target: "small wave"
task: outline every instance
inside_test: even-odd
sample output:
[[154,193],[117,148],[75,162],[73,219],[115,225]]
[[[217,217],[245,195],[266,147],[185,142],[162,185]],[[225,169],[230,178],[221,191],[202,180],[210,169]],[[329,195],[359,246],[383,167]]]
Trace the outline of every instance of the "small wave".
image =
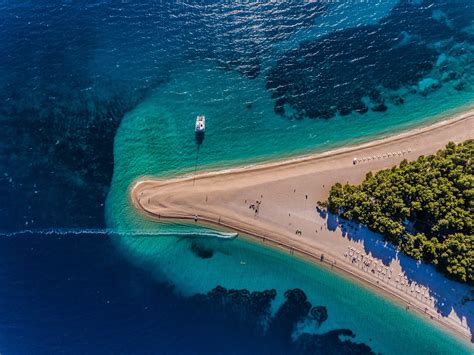
[[199,238],[233,239],[237,237],[238,233],[229,233],[209,231],[210,232],[178,232],[140,231],[141,230],[133,231],[119,231],[111,229],[69,229],[55,228],[53,229],[30,229],[8,232],[0,232],[0,237],[13,237],[30,236],[35,237],[58,236],[78,237],[94,235],[99,236],[111,236],[134,237],[164,237]]

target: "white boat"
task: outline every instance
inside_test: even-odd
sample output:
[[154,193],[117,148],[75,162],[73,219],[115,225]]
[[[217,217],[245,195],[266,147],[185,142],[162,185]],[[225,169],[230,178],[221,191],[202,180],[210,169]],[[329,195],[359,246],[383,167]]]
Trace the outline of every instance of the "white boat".
[[201,115],[202,116],[197,116],[196,121],[195,128],[195,132],[198,133],[204,133],[205,131],[205,116]]

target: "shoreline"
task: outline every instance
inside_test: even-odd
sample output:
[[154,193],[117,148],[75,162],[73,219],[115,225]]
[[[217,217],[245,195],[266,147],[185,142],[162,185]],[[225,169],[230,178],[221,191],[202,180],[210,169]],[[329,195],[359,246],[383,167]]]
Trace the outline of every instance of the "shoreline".
[[[474,109],[471,108],[450,118],[445,117],[440,121],[369,142],[301,156],[215,171],[202,172],[195,175],[190,174],[165,180],[141,178],[134,182],[129,191],[131,200],[135,208],[152,219],[193,221],[214,228],[240,232],[247,239],[260,245],[268,243],[270,247],[282,250],[312,263],[335,269],[343,276],[347,276],[392,300],[405,305],[428,320],[464,340],[471,341],[472,334],[466,326],[450,317],[440,317],[434,306],[428,309],[422,298],[415,301],[397,288],[347,263],[340,253],[348,241],[343,237],[329,243],[314,234],[314,227],[321,227],[320,235],[334,237],[327,228],[323,230],[322,222],[311,214],[311,204],[302,208],[301,197],[290,191],[281,192],[289,186],[311,190],[311,200],[314,205],[315,198],[326,199],[329,187],[336,182],[345,183],[340,179],[347,179],[352,183],[360,182],[367,172],[383,169],[398,164],[404,157],[412,161],[421,155],[433,153],[451,141],[457,142],[473,137]],[[248,217],[247,201],[261,194],[264,208],[270,194],[270,203],[276,208]],[[295,221],[304,231],[305,237],[297,237],[293,235]],[[235,200],[246,196],[245,205],[235,203]],[[400,145],[409,146],[401,151],[390,149]],[[313,235],[306,239],[306,233],[312,228]],[[326,266],[317,255],[324,254]],[[318,180],[326,183],[320,187],[316,186]],[[391,151],[382,158],[381,151]],[[368,157],[368,161],[362,160],[362,156]],[[358,159],[354,166],[353,157]],[[283,208],[288,200],[289,206]]]
[[[263,247],[271,248],[281,253],[285,253],[309,263],[335,273],[349,281],[355,283],[360,287],[365,288],[383,298],[387,299],[401,307],[405,307],[406,311],[415,313],[425,321],[434,325],[440,326],[451,335],[465,342],[472,347],[473,343],[468,333],[459,330],[459,327],[453,326],[443,318],[439,318],[437,314],[433,314],[424,310],[423,308],[398,294],[393,292],[388,288],[384,287],[379,283],[375,283],[371,280],[363,277],[359,274],[339,264],[333,264],[326,259],[321,260],[318,256],[312,253],[269,237],[228,225],[222,222],[218,223],[212,220],[200,217],[197,225],[209,228],[224,232],[238,232],[238,236],[250,243]],[[192,217],[173,217],[161,216],[160,219],[163,223],[170,222],[182,222],[191,226]],[[156,220],[157,216],[144,210],[139,210],[144,214]]]
[[[213,174],[219,172],[224,173],[244,169],[248,169],[276,163],[299,161],[307,159],[312,159],[321,155],[348,149],[353,149],[381,141],[385,141],[395,139],[411,133],[447,123],[446,121],[452,122],[460,118],[470,112],[474,113],[474,103],[469,103],[434,115],[420,122],[415,122],[405,123],[395,127],[393,132],[388,132],[376,133],[355,139],[349,139],[346,141],[335,142],[327,147],[310,148],[301,150],[291,151],[285,154],[262,156],[258,156],[251,158],[246,158],[239,160],[225,160],[218,163],[212,162],[202,166],[202,169],[196,171],[198,174],[209,173]],[[157,180],[169,180],[194,176],[196,172],[193,167],[189,167],[182,170],[176,171],[168,171],[163,174],[158,176],[150,175],[143,175],[136,178],[132,184],[140,180],[150,179]]]

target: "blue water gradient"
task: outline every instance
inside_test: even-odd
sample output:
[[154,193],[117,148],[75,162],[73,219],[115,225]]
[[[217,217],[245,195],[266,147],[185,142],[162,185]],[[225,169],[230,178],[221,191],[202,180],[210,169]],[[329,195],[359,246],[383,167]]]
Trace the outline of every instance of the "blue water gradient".
[[[209,293],[186,298],[176,297],[171,285],[157,283],[147,271],[132,266],[119,254],[115,253],[108,234],[85,233],[80,235],[71,231],[49,231],[48,236],[29,232],[0,237],[0,254],[4,264],[0,274],[2,289],[0,293],[0,349],[7,354],[19,353],[148,353],[152,348],[161,353],[256,353],[267,354],[331,350],[337,352],[366,353],[370,351],[368,346],[340,339],[340,335],[351,339],[351,330],[343,329],[312,337],[307,336],[296,343],[291,342],[292,328],[302,319],[308,316],[311,307],[301,290],[289,290],[284,305],[272,316],[270,307],[275,297],[275,290],[250,293],[244,290],[228,290],[218,287]],[[313,308],[311,317],[321,324],[328,317],[324,306]],[[263,321],[267,330],[263,332]]]
[[[177,226],[157,234],[155,226],[148,226],[131,211],[126,195],[128,186],[138,174],[170,175],[193,169],[197,151],[187,132],[196,113],[206,112],[212,123],[198,159],[202,167],[221,166],[348,144],[428,121],[429,117],[473,102],[474,9],[472,1],[347,1],[333,2],[294,0],[288,1],[63,1],[59,0],[25,1],[4,0],[0,2],[0,117],[0,251],[2,263],[0,278],[0,354],[95,353],[367,353],[372,350],[393,353],[398,344],[386,342],[381,334],[393,335],[397,326],[389,324],[371,337],[372,328],[361,326],[364,307],[386,308],[388,319],[403,319],[407,329],[426,329],[433,342],[412,351],[468,352],[467,347],[451,337],[434,331],[418,319],[401,313],[389,303],[367,293],[371,301],[357,311],[341,290],[360,290],[352,284],[325,271],[236,240],[223,242],[214,234]],[[200,272],[206,263],[225,262],[233,258],[259,261],[250,273],[222,276]],[[316,288],[322,283],[334,287],[334,298]],[[188,278],[179,267],[194,267],[197,273]],[[240,285],[239,290],[215,287],[225,283]],[[168,246],[168,254],[158,259],[155,254]],[[273,273],[257,265],[273,266]],[[168,266],[179,252],[180,260]]]

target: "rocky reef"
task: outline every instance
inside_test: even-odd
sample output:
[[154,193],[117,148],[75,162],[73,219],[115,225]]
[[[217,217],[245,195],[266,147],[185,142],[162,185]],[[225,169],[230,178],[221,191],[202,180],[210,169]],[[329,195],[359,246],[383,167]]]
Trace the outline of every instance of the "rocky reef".
[[294,338],[294,332],[297,324],[308,319],[314,319],[319,326],[327,319],[328,315],[326,307],[322,306],[311,307],[311,303],[307,299],[306,295],[301,289],[292,289],[285,292],[285,300],[274,315],[271,314],[271,305],[276,297],[276,290],[270,290],[259,292],[250,292],[246,290],[232,290],[219,286],[208,293],[193,296],[189,300],[196,308],[206,310],[206,316],[212,320],[225,321],[232,320],[234,327],[239,328],[239,333],[246,332],[259,344],[272,344],[276,349],[266,349],[265,353],[288,353],[311,354],[317,353],[340,354],[368,354],[373,352],[368,345],[353,342],[349,339],[355,336],[350,329],[340,329],[321,334],[311,334],[306,332]]
[[[286,52],[268,73],[266,86],[275,101],[275,113],[294,119],[300,119],[304,117],[328,119],[338,114],[344,116],[354,112],[363,114],[369,111],[384,112],[388,110],[389,104],[400,105],[404,103],[404,96],[411,94],[428,95],[450,81],[457,90],[466,90],[465,76],[467,60],[459,47],[472,54],[472,48],[466,44],[474,42],[474,36],[465,30],[467,15],[463,15],[446,4],[434,1],[425,1],[422,5],[403,2],[393,8],[390,15],[377,24],[363,26],[337,31],[318,39],[301,43],[299,47]],[[285,111],[289,106],[294,113],[289,114]]]

